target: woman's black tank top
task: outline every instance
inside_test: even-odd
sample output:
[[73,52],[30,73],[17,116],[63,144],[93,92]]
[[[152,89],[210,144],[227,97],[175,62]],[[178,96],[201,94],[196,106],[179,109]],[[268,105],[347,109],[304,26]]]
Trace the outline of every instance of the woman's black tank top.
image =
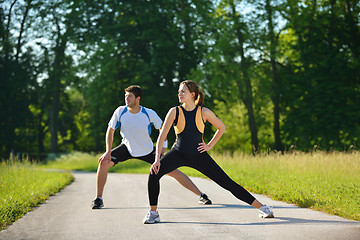
[[176,135],[176,140],[173,146],[173,148],[185,153],[195,154],[200,152],[198,150],[199,143],[203,143],[204,123],[201,114],[201,107],[197,106],[191,111],[187,111],[181,106],[176,108],[176,117],[174,123],[174,127]]

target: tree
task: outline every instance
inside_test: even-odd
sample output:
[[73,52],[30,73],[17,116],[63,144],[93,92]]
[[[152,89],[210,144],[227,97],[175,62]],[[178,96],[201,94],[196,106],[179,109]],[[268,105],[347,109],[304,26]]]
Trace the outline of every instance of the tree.
[[[29,46],[26,52],[21,52],[24,36],[25,26],[28,22],[28,11],[33,8],[32,1],[25,1],[23,5],[19,3],[15,0],[4,5],[0,9],[0,37],[1,43],[0,66],[1,83],[0,94],[0,110],[2,114],[0,122],[0,142],[1,144],[0,155],[8,157],[10,152],[14,152],[19,149],[28,150],[33,149],[28,144],[32,142],[30,133],[22,130],[27,129],[28,125],[32,125],[31,114],[28,108],[28,104],[33,102],[32,93],[32,87],[35,81],[34,74],[33,55],[32,50]],[[18,29],[18,35],[13,35],[12,29]]]
[[288,93],[285,97],[287,104],[287,112],[283,128],[287,135],[287,139],[298,144],[300,148],[308,149],[315,145],[320,146],[325,149],[342,149],[347,145],[357,142],[355,134],[359,128],[351,119],[358,119],[358,115],[353,113],[358,111],[358,105],[354,102],[358,100],[357,81],[358,76],[353,74],[360,69],[352,63],[354,59],[351,48],[347,47],[348,43],[343,41],[343,29],[345,25],[342,4],[338,4],[334,1],[307,1],[301,4],[296,1],[287,1],[288,7],[283,11],[283,15],[289,22],[289,27],[293,29],[296,37],[296,44],[294,48],[299,56],[293,79]]
[[275,147],[274,145],[275,150],[282,151],[283,147],[281,142],[280,129],[280,121],[279,123],[280,115],[280,97],[279,90],[280,88],[277,61],[276,63],[278,45],[277,36],[275,35],[274,22],[274,16],[273,12],[274,10],[271,4],[270,0],[266,0],[265,5],[266,15],[268,24],[268,38],[270,42],[270,59],[272,78],[272,97],[271,97],[274,107],[274,121],[273,132],[274,130]]
[[[48,115],[51,144],[50,147],[50,151],[56,153],[59,151],[58,145],[60,129],[60,124],[59,113],[63,107],[60,99],[65,96],[66,87],[70,85],[73,78],[70,74],[69,70],[73,63],[72,58],[67,56],[67,51],[70,39],[74,31],[77,14],[75,8],[76,8],[76,4],[70,1],[64,1],[60,2],[56,1],[49,1],[39,6],[40,8],[38,17],[47,23],[38,27],[37,32],[41,34],[41,38],[46,38],[48,41],[44,44],[40,43],[45,54],[42,60],[46,66],[46,73],[47,77],[43,79],[43,87],[46,94],[45,105]],[[63,134],[67,134],[66,131],[62,131]]]
[[79,11],[84,13],[85,19],[79,22],[81,26],[77,29],[84,29],[89,26],[88,31],[76,33],[87,43],[78,43],[79,48],[87,53],[86,60],[82,66],[88,74],[89,86],[84,93],[88,101],[87,108],[92,117],[91,127],[94,131],[94,136],[97,142],[96,149],[102,149],[104,134],[104,125],[110,117],[115,107],[123,103],[123,89],[132,84],[138,84],[142,86],[144,91],[143,103],[148,107],[155,109],[161,117],[165,116],[167,110],[177,103],[175,96],[179,81],[185,80],[191,69],[195,68],[203,55],[205,43],[204,37],[207,33],[208,12],[212,9],[210,1],[142,1],[105,1],[101,3],[90,1],[85,1],[78,5]]
[[250,131],[252,150],[254,154],[259,152],[258,130],[255,117],[255,112],[253,106],[253,95],[251,75],[252,60],[247,48],[249,39],[248,30],[236,5],[234,1],[222,1],[219,5],[215,14],[214,13],[213,38],[209,42],[214,44],[209,46],[210,50],[199,69],[205,73],[201,76],[204,78],[204,85],[209,87],[209,91],[215,99],[219,99],[227,102],[231,100],[236,103],[239,98],[246,107],[247,113],[248,124]]

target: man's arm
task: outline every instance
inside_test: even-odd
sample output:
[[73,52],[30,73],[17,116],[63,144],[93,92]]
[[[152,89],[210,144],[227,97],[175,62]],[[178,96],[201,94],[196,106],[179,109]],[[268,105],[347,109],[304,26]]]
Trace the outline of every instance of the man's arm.
[[106,152],[98,159],[99,163],[101,163],[105,160],[110,160],[111,158],[111,153],[113,141],[113,137],[114,135],[115,129],[114,129],[109,126],[108,126],[106,134],[106,139],[105,137],[106,143]]

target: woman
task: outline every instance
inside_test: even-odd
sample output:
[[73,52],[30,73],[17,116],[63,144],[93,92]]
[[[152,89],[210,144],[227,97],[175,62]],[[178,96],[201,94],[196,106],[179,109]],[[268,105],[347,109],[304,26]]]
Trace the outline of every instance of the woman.
[[[268,218],[275,217],[270,207],[262,204],[252,196],[249,192],[229,178],[229,177],[217,164],[210,156],[207,152],[216,144],[225,131],[226,128],[222,121],[210,110],[204,107],[204,96],[203,92],[199,90],[198,85],[193,81],[187,80],[180,83],[178,94],[179,102],[183,105],[171,108],[167,114],[164,124],[157,140],[155,162],[151,165],[148,183],[148,189],[150,205],[150,209],[144,219],[144,223],[152,224],[161,221],[157,209],[158,197],[160,189],[159,181],[162,176],[182,166],[186,166],[191,167],[199,171],[214,181],[219,185],[229,191],[236,197],[254,207],[259,209],[259,217]],[[174,129],[176,134],[176,141],[171,150],[160,160],[162,146],[172,125],[174,125]],[[217,130],[210,142],[207,145],[203,140],[204,124],[208,120]]]

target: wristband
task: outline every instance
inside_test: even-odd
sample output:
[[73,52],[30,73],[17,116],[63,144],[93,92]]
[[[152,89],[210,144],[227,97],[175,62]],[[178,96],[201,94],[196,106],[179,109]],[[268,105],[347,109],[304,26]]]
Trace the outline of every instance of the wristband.
[[163,144],[163,148],[167,148],[168,146],[168,141],[166,139]]

